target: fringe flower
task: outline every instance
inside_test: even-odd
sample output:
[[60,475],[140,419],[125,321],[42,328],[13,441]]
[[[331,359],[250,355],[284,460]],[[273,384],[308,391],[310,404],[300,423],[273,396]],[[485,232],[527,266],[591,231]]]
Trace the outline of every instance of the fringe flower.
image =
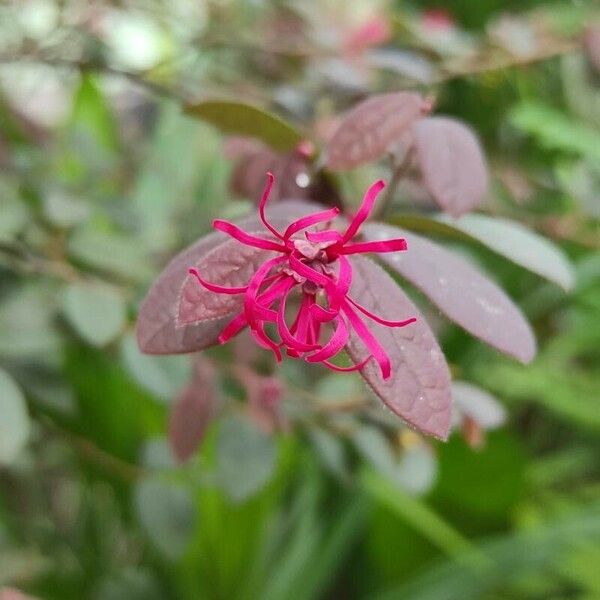
[[[282,360],[282,348],[290,357],[301,358],[310,363],[322,363],[332,370],[348,372],[362,369],[369,360],[373,359],[378,363],[383,378],[388,379],[391,374],[391,359],[364,321],[364,316],[386,327],[403,327],[415,322],[415,318],[398,321],[386,320],[368,310],[349,296],[353,273],[347,255],[404,251],[408,248],[404,239],[395,239],[373,242],[352,242],[362,223],[368,218],[378,195],[385,185],[381,180],[374,183],[366,192],[361,206],[344,233],[331,229],[314,230],[315,226],[329,224],[340,212],[338,207],[311,214],[292,222],[284,232],[277,231],[266,218],[265,209],[274,181],[273,174],[267,173],[268,181],[259,205],[260,218],[271,236],[264,238],[249,234],[228,221],[214,220],[214,228],[227,234],[245,245],[276,252],[276,256],[261,265],[245,287],[226,287],[207,282],[195,268],[188,269],[201,286],[214,293],[245,296],[243,310],[220,332],[219,343],[226,343],[247,325],[259,345],[273,352],[278,362]],[[368,356],[358,364],[341,368],[330,360],[343,350],[349,339],[352,329],[369,350]],[[287,310],[291,293],[299,293],[299,307],[293,321],[289,324]],[[279,339],[273,339],[265,328],[268,323],[275,327]]]

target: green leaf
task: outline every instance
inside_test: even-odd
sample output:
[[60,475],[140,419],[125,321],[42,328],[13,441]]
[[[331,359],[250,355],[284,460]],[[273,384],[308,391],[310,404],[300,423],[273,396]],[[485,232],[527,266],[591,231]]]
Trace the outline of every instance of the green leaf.
[[115,232],[104,231],[90,226],[86,226],[76,229],[68,240],[68,250],[71,257],[91,267],[115,276],[132,281],[145,281],[151,279],[152,273],[145,249],[139,242],[132,238]]
[[567,291],[574,287],[574,272],[571,264],[566,256],[558,247],[548,240],[531,231],[519,223],[505,218],[495,217],[472,213],[456,219],[440,214],[432,218],[398,215],[391,219],[393,223],[414,230],[449,236],[461,240],[477,242],[498,254],[552,282],[557,284]]
[[134,492],[134,501],[138,519],[152,542],[163,554],[172,560],[179,558],[184,552],[189,542],[194,525],[194,506],[188,490],[178,484],[157,478],[148,477],[140,481],[137,485]]
[[349,478],[349,470],[344,445],[342,441],[338,438],[324,429],[314,427],[308,430],[308,434],[311,442],[324,467],[332,473],[336,477],[342,481],[347,482]]
[[[471,561],[448,561],[434,566],[409,582],[386,593],[373,596],[374,600],[392,600],[408,598],[412,600],[459,600],[489,598],[517,598],[548,597],[548,595],[512,593],[511,584],[522,582],[529,576],[555,573],[563,563],[569,551],[583,546],[588,539],[590,543],[600,535],[600,515],[597,502],[575,512],[571,512],[546,524],[525,531],[509,534],[482,545],[481,550],[494,561],[485,569],[475,568]],[[594,595],[580,597],[594,598]]]
[[[450,556],[456,557],[465,554],[473,549],[472,544],[440,516],[425,504],[395,487],[383,477],[371,470],[364,470],[361,476],[361,483],[366,492],[411,525],[433,544]],[[478,556],[477,560],[482,561],[484,557]]]
[[0,464],[5,465],[11,464],[18,456],[27,442],[30,432],[30,421],[24,397],[16,383],[8,373],[0,369]]
[[0,305],[0,355],[5,355],[14,358],[30,358],[33,356],[42,358],[46,361],[56,356],[60,345],[60,340],[53,326],[54,308],[54,297],[46,289],[35,283],[31,283],[12,292]]
[[[8,585],[18,581],[30,580],[48,573],[51,569],[53,565],[52,560],[48,555],[43,555],[40,549],[21,549],[12,547],[0,549],[0,586]],[[17,598],[17,600],[23,600],[23,598]],[[0,592],[5,591],[0,588]]]
[[137,568],[129,568],[116,574],[112,574],[101,582],[93,596],[94,600],[160,600],[164,598],[165,594],[159,581],[155,575],[151,571],[144,568],[135,567]]
[[183,388],[191,375],[191,364],[188,357],[182,355],[166,356],[155,356],[142,354],[138,347],[137,342],[134,335],[128,335],[123,338],[121,346],[121,356],[126,368],[140,386],[155,395],[166,403],[170,403]]
[[[136,212],[136,223],[139,228],[141,241],[155,254],[172,244],[177,237],[175,217],[192,206],[196,189],[206,163],[210,158],[213,168],[216,162],[224,160],[220,157],[220,141],[216,132],[200,122],[192,123],[182,115],[179,106],[167,103],[161,111],[151,139],[145,153],[145,159],[135,182],[131,195],[131,203]],[[198,228],[198,223],[192,223],[193,227]],[[206,201],[214,201],[213,197]],[[201,190],[204,197],[205,190]]]
[[63,307],[66,316],[72,325],[83,339],[96,346],[103,346],[114,339],[120,332],[125,324],[126,314],[125,302],[121,294],[113,288],[99,283],[75,283],[68,286],[65,294]]
[[380,474],[393,485],[412,494],[422,494],[428,491],[435,481],[437,474],[437,461],[430,448],[424,443],[417,443],[413,446],[405,449],[400,456],[397,456],[395,450],[379,428],[364,425],[353,434],[353,442],[361,456]]
[[82,199],[72,196],[65,192],[58,190],[53,190],[44,196],[43,201],[43,206],[45,217],[53,224],[59,227],[68,228],[85,221],[91,215],[91,208],[89,204]]
[[432,493],[435,501],[444,508],[446,515],[451,515],[469,529],[484,521],[499,523],[506,519],[522,497],[524,476],[524,453],[517,438],[504,431],[489,432],[485,446],[476,452],[460,437],[455,436],[447,443],[439,454],[439,475],[437,483]]
[[514,126],[531,135],[545,148],[586,156],[595,160],[600,160],[600,135],[587,125],[570,118],[560,111],[538,103],[528,102],[519,105],[511,111],[509,118]]
[[222,133],[246,136],[258,138],[276,150],[285,151],[293,149],[302,139],[302,134],[291,125],[277,116],[252,105],[240,102],[224,100],[220,101],[214,100],[188,105],[185,109],[188,114],[206,121],[218,128]]
[[74,96],[72,111],[68,125],[75,129],[76,133],[86,135],[107,149],[114,150],[118,145],[118,137],[114,119],[102,89],[95,75],[87,73],[82,76],[80,84]]
[[28,211],[26,205],[19,195],[16,183],[7,178],[0,179],[0,241],[9,241],[25,227],[28,217]]
[[551,359],[544,354],[532,364],[523,369],[518,365],[504,361],[481,363],[476,366],[474,374],[481,384],[500,395],[526,402],[535,401],[561,417],[579,426],[592,431],[600,431],[600,412],[598,408],[598,391],[600,387],[600,378],[595,374],[576,369],[571,362],[566,361],[562,364]]
[[239,503],[245,501],[259,491],[269,480],[274,473],[277,462],[277,456],[276,447],[273,439],[265,434],[251,422],[241,417],[232,417],[224,420],[220,427],[217,448],[217,471],[218,479],[223,489],[232,502]]

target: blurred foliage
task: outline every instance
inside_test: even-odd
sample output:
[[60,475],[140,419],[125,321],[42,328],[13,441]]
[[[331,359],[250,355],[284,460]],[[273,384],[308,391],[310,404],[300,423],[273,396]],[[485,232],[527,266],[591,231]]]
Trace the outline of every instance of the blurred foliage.
[[[137,3],[30,0],[0,5],[0,588],[11,586],[39,598],[104,600],[168,598],[287,599],[334,598],[471,599],[600,598],[600,234],[600,78],[577,41],[597,13],[593,2],[351,2],[282,2],[218,0]],[[462,236],[424,215],[412,225],[456,246],[495,277],[529,317],[540,345],[537,359],[526,367],[507,360],[427,308],[455,375],[493,393],[509,410],[508,422],[500,430],[485,432],[478,449],[458,429],[446,445],[423,439],[371,404],[359,377],[332,374],[288,360],[282,367],[286,390],[277,434],[263,427],[274,420],[266,408],[254,405],[232,367],[237,359],[225,348],[210,350],[227,416],[211,423],[201,449],[184,465],[174,461],[167,439],[169,408],[188,381],[193,366],[188,356],[141,356],[132,334],[137,307],[151,280],[173,253],[209,230],[212,218],[244,215],[252,198],[235,198],[228,185],[232,168],[218,130],[188,114],[211,94],[270,108],[288,137],[305,133],[366,94],[407,87],[436,93],[441,110],[468,121],[484,140],[494,181],[485,212],[523,222],[561,247],[575,264],[576,286],[569,293],[531,273],[491,251],[470,232]],[[375,14],[391,22],[391,38],[384,43],[392,69],[354,62],[342,52],[344,37]],[[355,199],[377,167],[366,167],[335,181]],[[443,31],[427,29],[428,9],[441,9]],[[207,102],[210,122],[228,131],[224,115]]]

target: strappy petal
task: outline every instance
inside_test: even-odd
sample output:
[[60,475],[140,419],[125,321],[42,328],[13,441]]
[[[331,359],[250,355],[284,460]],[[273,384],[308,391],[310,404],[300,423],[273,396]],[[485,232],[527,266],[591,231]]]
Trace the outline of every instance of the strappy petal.
[[320,273],[307,265],[291,254],[289,257],[289,262],[290,266],[297,274],[318,285],[329,288],[332,283],[331,279],[322,273]]
[[265,349],[273,351],[277,362],[282,362],[282,356],[281,351],[278,344],[269,338],[262,327],[257,328],[251,328],[251,333],[259,345]]
[[418,320],[414,317],[401,321],[395,321],[387,320],[371,312],[347,295],[346,300],[348,301],[361,312],[371,319],[378,323],[386,326],[395,328],[399,327],[403,327],[415,322]]
[[[270,271],[275,267],[285,262],[287,257],[276,257],[267,261],[261,265],[252,278],[247,288],[244,300],[244,310],[249,323],[251,327],[255,326],[257,319],[260,319],[272,321],[276,321],[276,313],[261,304],[257,301],[257,297],[259,290]],[[272,285],[277,286],[278,282]]]
[[386,380],[391,376],[391,362],[389,357],[383,348],[359,316],[354,312],[349,303],[345,302],[341,308],[348,318],[351,325],[357,334],[371,353],[379,365],[383,379]]
[[373,356],[369,355],[359,363],[351,366],[345,367],[339,366],[332,363],[326,360],[321,362],[328,368],[334,371],[346,373],[361,370],[366,364]]
[[343,349],[347,342],[349,337],[349,331],[344,319],[340,316],[337,320],[336,330],[328,342],[321,349],[310,356],[306,357],[306,361],[311,363],[324,361],[338,354]]
[[246,245],[262,249],[283,252],[287,251],[286,247],[273,241],[258,237],[250,234],[233,224],[227,221],[217,219],[213,221],[213,227],[218,230],[223,232]]
[[343,246],[339,249],[339,253],[344,255],[373,252],[376,253],[387,253],[407,250],[407,244],[405,239],[400,238],[391,240],[368,242],[361,242]]
[[188,269],[188,273],[196,278],[200,285],[208,290],[213,292],[231,295],[242,294],[246,292],[248,286],[240,287],[227,287],[218,285],[205,281],[200,275],[197,269],[193,268]]
[[247,326],[247,320],[245,314],[242,312],[233,319],[224,329],[221,333],[218,338],[219,344],[224,344],[236,335],[243,329]]
[[[283,294],[277,313],[277,323],[278,331],[284,344],[295,351],[300,352],[312,351],[320,347],[314,344],[309,344],[294,337],[289,329],[285,320],[286,301],[292,286],[290,285],[289,289]],[[301,319],[306,317],[302,316]]]
[[350,262],[343,256],[339,256],[339,262],[340,264],[338,276],[335,286],[330,286],[329,293],[330,310],[331,309],[335,311],[338,310],[345,298],[350,288],[352,280],[352,268]]
[[261,199],[259,205],[259,214],[262,222],[269,231],[279,239],[283,239],[283,236],[270,224],[266,218],[265,211],[266,204],[270,196],[271,191],[274,183],[274,177],[271,172],[267,172],[267,182]]
[[316,303],[310,307],[312,316],[314,320],[321,323],[330,321],[336,318],[339,313],[339,309],[338,311],[326,308]]
[[325,231],[309,232],[305,232],[305,236],[308,241],[316,243],[341,242],[342,236],[340,232],[333,230],[323,230]]
[[368,217],[372,210],[374,204],[378,195],[385,186],[385,183],[382,179],[374,183],[367,191],[363,199],[361,206],[342,237],[342,244],[353,238],[362,224]]
[[290,224],[284,233],[283,238],[287,240],[292,235],[297,232],[319,223],[330,221],[336,217],[340,212],[339,208],[335,207],[328,210],[315,213],[308,215],[297,220]]

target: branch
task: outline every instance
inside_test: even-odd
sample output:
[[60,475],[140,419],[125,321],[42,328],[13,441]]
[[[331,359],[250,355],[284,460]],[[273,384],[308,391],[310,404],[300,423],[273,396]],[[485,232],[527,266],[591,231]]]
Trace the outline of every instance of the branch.
[[440,85],[457,79],[470,77],[475,75],[491,73],[503,70],[529,66],[550,59],[572,53],[580,49],[581,45],[580,40],[570,40],[562,41],[553,46],[545,48],[538,52],[530,55],[517,58],[510,56],[500,59],[493,57],[486,57],[478,64],[475,63],[462,69],[453,70],[449,70],[430,82],[430,85]]
[[84,72],[97,72],[112,75],[123,78],[147,90],[155,95],[184,103],[188,101],[184,93],[170,88],[150,80],[142,73],[138,73],[121,69],[110,65],[104,62],[82,59],[71,59],[67,58],[46,56],[35,54],[12,54],[4,55],[0,54],[0,64],[23,63],[41,64],[56,67],[63,67]]

